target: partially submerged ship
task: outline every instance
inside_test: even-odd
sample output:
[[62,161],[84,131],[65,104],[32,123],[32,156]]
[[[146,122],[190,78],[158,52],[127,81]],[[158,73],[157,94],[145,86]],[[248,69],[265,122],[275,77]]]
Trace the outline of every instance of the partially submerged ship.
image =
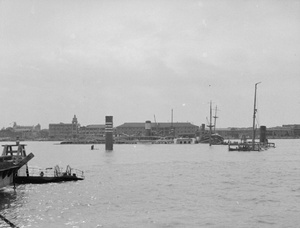
[[267,138],[266,137],[266,126],[261,126],[260,129],[260,138],[259,142],[255,142],[256,134],[256,129],[255,125],[256,119],[256,114],[257,110],[256,105],[256,101],[257,85],[261,83],[262,82],[259,82],[255,84],[254,103],[253,117],[252,136],[252,141],[250,142],[247,141],[246,137],[242,138],[240,143],[236,144],[231,144],[229,141],[228,146],[228,150],[231,151],[260,151],[265,150],[271,147],[275,148],[275,143],[269,143]]
[[[218,118],[216,112],[217,112],[217,108],[216,106],[215,112],[215,116],[212,116],[212,103],[210,100],[210,117],[209,124],[206,126],[209,127],[209,131],[205,131],[205,126],[203,123],[202,127],[201,131],[202,131],[199,139],[199,143],[209,144],[210,146],[213,145],[223,145],[224,143],[224,138],[216,132],[216,119]],[[214,118],[214,124],[212,124],[212,118]],[[214,129],[214,130],[211,129],[215,128]]]
[[224,145],[224,137],[223,137],[217,133],[203,133],[200,138],[199,141],[199,143],[204,143],[212,145]]

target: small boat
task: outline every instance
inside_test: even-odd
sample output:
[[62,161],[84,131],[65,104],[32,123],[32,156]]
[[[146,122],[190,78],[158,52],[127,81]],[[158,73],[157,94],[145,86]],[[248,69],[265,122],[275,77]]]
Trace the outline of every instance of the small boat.
[[26,166],[27,162],[32,159],[34,156],[31,152],[29,155],[25,156],[22,155],[23,151],[25,145],[17,143],[16,144],[4,145],[3,153],[0,157],[0,188],[2,188],[12,184],[15,183],[15,178],[14,178],[16,174],[22,167]]
[[18,173],[18,174],[15,178],[15,183],[22,184],[29,184],[27,183],[36,184],[50,183],[57,182],[61,182],[72,181],[83,180],[84,178],[84,172],[80,170],[72,168],[68,165],[66,169],[64,170],[60,167],[57,165],[53,168],[47,168],[43,169],[36,167],[28,167],[28,168],[25,174],[23,173]]

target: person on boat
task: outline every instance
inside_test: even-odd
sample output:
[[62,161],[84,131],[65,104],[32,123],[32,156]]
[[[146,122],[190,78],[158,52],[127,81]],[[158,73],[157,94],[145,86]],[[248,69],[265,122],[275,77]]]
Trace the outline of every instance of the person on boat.
[[42,170],[40,173],[41,178],[42,177],[44,176],[44,172]]
[[92,145],[91,148],[91,150],[94,150],[94,145]]

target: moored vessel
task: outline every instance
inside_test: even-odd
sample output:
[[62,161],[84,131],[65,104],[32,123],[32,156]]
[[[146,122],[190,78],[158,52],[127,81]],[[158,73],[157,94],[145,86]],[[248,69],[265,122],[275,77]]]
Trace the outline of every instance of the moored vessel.
[[84,180],[84,175],[83,171],[76,169],[72,168],[68,165],[66,169],[64,170],[57,165],[53,168],[48,168],[44,169],[32,167],[29,167],[27,162],[35,156],[31,153],[28,156],[25,149],[26,145],[24,144],[20,144],[17,140],[16,144],[9,144],[3,145],[3,152],[0,158],[0,188],[9,185],[13,183],[21,184],[30,183],[44,183],[55,182]]
[[27,162],[32,159],[34,156],[31,152],[29,155],[26,155],[25,150],[25,145],[23,144],[19,144],[19,142],[15,143],[17,144],[13,144],[3,145],[4,147],[2,155],[0,157],[0,188],[2,188],[10,185],[14,183],[15,183],[15,177],[20,169],[27,166]]

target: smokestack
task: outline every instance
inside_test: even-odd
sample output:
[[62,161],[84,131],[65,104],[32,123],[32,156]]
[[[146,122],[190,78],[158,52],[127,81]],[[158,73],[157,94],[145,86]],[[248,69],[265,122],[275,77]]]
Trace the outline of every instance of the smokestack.
[[266,126],[260,126],[260,143],[266,143]]
[[146,131],[145,135],[147,136],[151,136],[151,120],[150,122],[149,120],[145,122],[145,131]]
[[113,149],[113,116],[106,116],[106,120],[105,124],[106,122],[105,131],[105,145],[106,151],[112,151]]

